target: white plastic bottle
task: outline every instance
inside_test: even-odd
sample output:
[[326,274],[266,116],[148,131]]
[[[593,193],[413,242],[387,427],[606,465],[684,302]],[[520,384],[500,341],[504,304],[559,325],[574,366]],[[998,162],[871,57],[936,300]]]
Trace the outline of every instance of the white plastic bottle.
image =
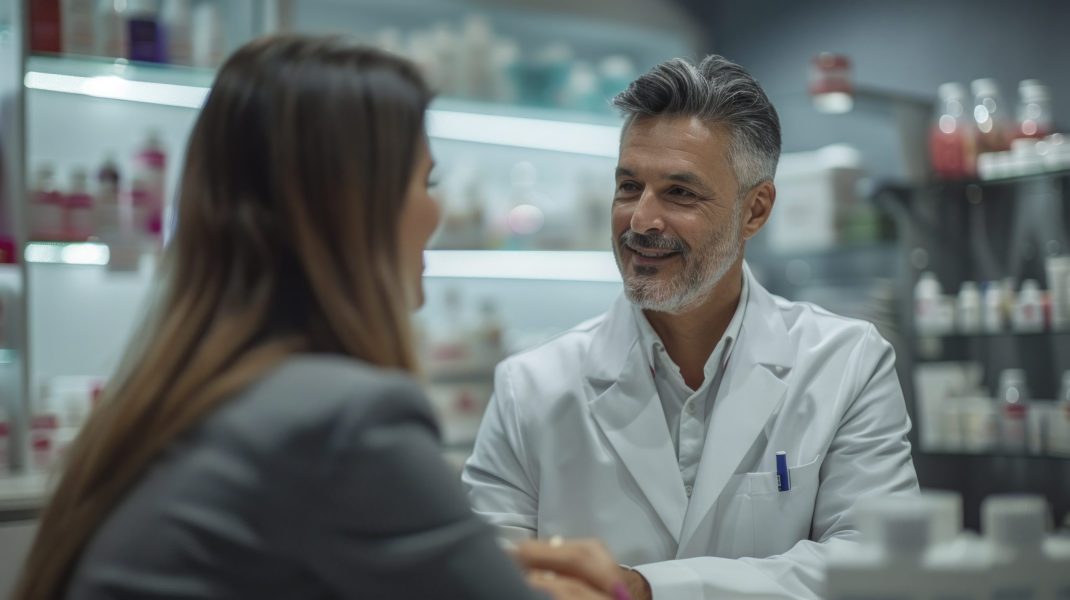
[[932,525],[928,509],[916,498],[872,498],[859,503],[858,510],[862,520],[863,536],[860,544],[841,548],[830,556],[827,564],[824,599],[831,600],[917,600],[928,586],[923,569],[923,562],[930,545]]
[[1043,331],[1045,324],[1042,299],[1038,282],[1032,279],[1024,280],[1014,308],[1014,329],[1020,333],[1038,333]]
[[55,408],[51,388],[46,384],[41,386],[41,390],[34,402],[30,422],[29,442],[30,448],[30,464],[33,469],[43,472],[50,471],[55,464],[57,456],[56,452],[58,439],[59,416]]
[[926,336],[935,336],[940,334],[939,317],[942,288],[934,273],[928,271],[921,273],[914,290],[915,327],[919,335]]
[[983,543],[975,533],[962,531],[962,499],[957,493],[940,491],[924,491],[917,500],[922,503],[930,520],[932,542],[923,562],[924,575],[921,579],[925,586],[924,594],[919,597],[943,600],[975,600],[983,597],[987,586],[987,574],[989,562],[983,552]]
[[1005,328],[1005,322],[1003,308],[1004,304],[1003,299],[1003,290],[999,282],[993,281],[989,281],[985,287],[983,297],[983,328],[985,333],[994,334],[1001,333]]
[[976,334],[982,332],[982,298],[977,284],[972,281],[964,281],[959,292],[956,311],[958,331],[964,334]]
[[168,63],[186,66],[193,64],[192,17],[190,6],[190,0],[165,0],[162,12],[162,18],[167,48]]
[[1052,583],[1054,598],[1061,600],[1070,599],[1070,535],[1059,535],[1049,536],[1044,542],[1044,552],[1048,560],[1053,573]]
[[987,554],[991,563],[989,574],[989,598],[1004,600],[1055,600],[1056,579],[1066,576],[1057,571],[1055,563],[1049,559],[1044,550],[1044,543],[1050,517],[1046,501],[1042,497],[1021,495],[999,495],[986,498],[982,504],[982,525]]
[[222,63],[225,51],[224,29],[221,12],[216,0],[206,0],[198,3],[194,6],[192,17],[192,61],[194,66],[204,68],[216,68]]
[[1029,393],[1024,370],[1020,369],[1005,369],[1000,376],[1000,382],[999,401],[1001,402],[1000,431],[1001,449],[1007,453],[1022,454],[1028,452],[1028,428],[1027,424],[1028,414]]
[[1047,449],[1050,454],[1056,456],[1070,457],[1070,369],[1063,373],[1059,394],[1051,412],[1051,417],[1047,425],[1048,438]]
[[58,415],[58,425],[55,435],[54,460],[61,461],[65,458],[69,450],[88,418],[91,406],[88,391],[85,387],[79,388],[67,387],[57,391],[55,398]]
[[39,167],[36,173],[33,188],[31,192],[30,219],[30,234],[32,239],[39,240],[61,240],[64,233],[64,215],[63,196],[56,186],[53,167],[47,163]]
[[62,47],[65,54],[82,55],[86,56],[94,54],[96,50],[93,0],[63,0],[63,10],[61,20],[63,35]]
[[89,193],[88,182],[88,175],[85,169],[80,168],[72,171],[70,188],[64,199],[65,221],[64,239],[71,241],[85,241],[96,233],[93,195]]
[[122,59],[127,58],[127,43],[126,0],[98,0],[96,16],[96,33],[95,38],[96,54],[103,57]]

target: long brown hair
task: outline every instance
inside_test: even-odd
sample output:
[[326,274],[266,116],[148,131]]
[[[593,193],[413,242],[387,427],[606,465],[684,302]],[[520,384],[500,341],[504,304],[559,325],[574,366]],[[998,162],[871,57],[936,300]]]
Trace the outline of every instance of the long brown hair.
[[15,595],[18,600],[38,600],[62,596],[82,551],[102,521],[163,449],[237,392],[292,353],[301,351],[345,354],[382,367],[416,370],[406,295],[398,273],[398,222],[423,133],[430,93],[413,67],[404,60],[333,37],[284,36],[259,39],[238,50],[221,69],[190,137],[178,200],[176,231],[162,261],[160,301],[130,347],[123,366],[69,454],[64,474],[46,510]]

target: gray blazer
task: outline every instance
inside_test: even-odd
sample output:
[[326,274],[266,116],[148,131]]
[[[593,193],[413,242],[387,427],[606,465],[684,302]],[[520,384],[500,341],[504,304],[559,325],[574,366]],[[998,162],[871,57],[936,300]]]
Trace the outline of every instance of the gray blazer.
[[105,520],[87,546],[66,592],[69,599],[235,598],[516,599],[535,598],[509,557],[498,547],[491,529],[471,512],[460,486],[441,456],[437,429],[422,391],[412,379],[340,357],[306,355],[294,357],[224,405],[164,453]]

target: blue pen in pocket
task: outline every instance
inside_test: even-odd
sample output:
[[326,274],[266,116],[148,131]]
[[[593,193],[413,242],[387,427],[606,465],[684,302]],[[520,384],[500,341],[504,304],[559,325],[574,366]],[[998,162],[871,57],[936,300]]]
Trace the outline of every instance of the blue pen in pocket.
[[787,457],[785,451],[778,451],[776,454],[776,466],[778,491],[783,492],[790,490],[790,482],[789,471],[787,465]]

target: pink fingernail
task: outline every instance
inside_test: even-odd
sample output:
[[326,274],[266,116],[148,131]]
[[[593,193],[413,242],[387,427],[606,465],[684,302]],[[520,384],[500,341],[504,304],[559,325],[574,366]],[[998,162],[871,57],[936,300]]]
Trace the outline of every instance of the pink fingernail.
[[626,584],[622,582],[618,582],[614,587],[614,596],[615,600],[633,600]]

